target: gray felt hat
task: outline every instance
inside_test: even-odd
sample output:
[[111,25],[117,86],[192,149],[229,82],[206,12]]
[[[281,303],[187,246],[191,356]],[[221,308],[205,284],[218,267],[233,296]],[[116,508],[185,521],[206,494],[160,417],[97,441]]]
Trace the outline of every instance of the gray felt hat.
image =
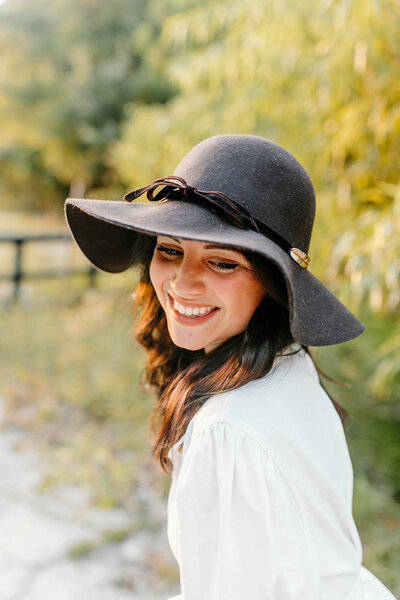
[[[365,330],[365,326],[308,270],[308,251],[315,213],[315,195],[312,183],[305,170],[290,153],[278,145],[261,137],[246,135],[219,135],[207,139],[198,144],[185,156],[171,176],[159,179],[143,188],[126,194],[123,201],[111,201],[68,198],[65,205],[66,217],[75,241],[93,265],[107,272],[121,272],[136,264],[134,250],[138,236],[145,234],[160,235],[234,245],[259,253],[275,264],[283,274],[288,293],[291,331],[293,339],[305,345],[320,346],[336,344],[355,338]],[[143,194],[155,202],[131,202]]]

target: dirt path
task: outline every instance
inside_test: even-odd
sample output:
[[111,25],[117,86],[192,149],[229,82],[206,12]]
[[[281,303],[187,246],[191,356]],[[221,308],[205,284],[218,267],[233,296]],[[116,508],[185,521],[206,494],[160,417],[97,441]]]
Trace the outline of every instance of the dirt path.
[[24,432],[3,424],[0,404],[0,600],[118,600],[163,600],[177,593],[175,564],[166,540],[166,503],[151,497],[146,489],[142,491],[152,505],[149,512],[154,516],[154,526],[123,536],[121,542],[109,532],[129,531],[135,516],[120,510],[102,510],[91,507],[86,491],[74,488],[61,488],[53,492],[42,494],[38,490],[43,474],[43,466],[31,451],[19,447],[24,440]]

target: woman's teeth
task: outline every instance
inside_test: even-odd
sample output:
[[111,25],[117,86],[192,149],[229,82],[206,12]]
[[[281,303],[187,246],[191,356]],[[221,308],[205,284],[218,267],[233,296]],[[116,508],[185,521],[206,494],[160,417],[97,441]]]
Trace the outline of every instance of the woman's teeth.
[[213,311],[216,307],[207,306],[199,307],[185,307],[174,300],[174,309],[181,314],[187,316],[194,316],[205,315]]

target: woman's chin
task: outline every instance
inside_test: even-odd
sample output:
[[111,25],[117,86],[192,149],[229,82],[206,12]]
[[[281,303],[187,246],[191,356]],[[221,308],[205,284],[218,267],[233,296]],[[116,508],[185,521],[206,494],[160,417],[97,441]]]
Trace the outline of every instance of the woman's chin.
[[191,339],[191,337],[179,335],[176,335],[174,331],[169,330],[169,334],[172,342],[176,346],[183,349],[191,351],[196,351],[203,350],[205,346],[205,342],[201,340]]
[[213,336],[211,331],[200,331],[201,328],[197,327],[190,328],[188,327],[177,326],[176,323],[167,321],[169,335],[174,345],[180,348],[191,351],[198,351],[203,350],[206,354],[212,351],[221,343],[220,339],[217,340],[215,335]]
[[195,351],[204,350],[204,346],[203,344],[199,344],[191,343],[183,341],[175,340],[172,337],[172,342],[178,347],[187,350],[191,351]]

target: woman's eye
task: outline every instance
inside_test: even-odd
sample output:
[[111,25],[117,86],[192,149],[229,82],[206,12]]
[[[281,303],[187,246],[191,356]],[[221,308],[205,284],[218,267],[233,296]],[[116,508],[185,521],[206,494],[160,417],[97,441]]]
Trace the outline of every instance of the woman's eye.
[[167,247],[160,245],[156,245],[156,250],[163,256],[170,259],[178,257],[182,255],[182,252],[176,249]]
[[235,270],[239,265],[235,263],[227,263],[216,261],[212,261],[213,266],[219,271],[223,272],[224,271],[226,272]]
[[[160,255],[168,260],[172,260],[183,257],[183,252],[177,249],[168,247],[161,245],[157,245],[156,248],[157,251]],[[235,270],[239,265],[236,263],[228,263],[220,261],[209,261],[213,269],[220,272],[229,272]]]

